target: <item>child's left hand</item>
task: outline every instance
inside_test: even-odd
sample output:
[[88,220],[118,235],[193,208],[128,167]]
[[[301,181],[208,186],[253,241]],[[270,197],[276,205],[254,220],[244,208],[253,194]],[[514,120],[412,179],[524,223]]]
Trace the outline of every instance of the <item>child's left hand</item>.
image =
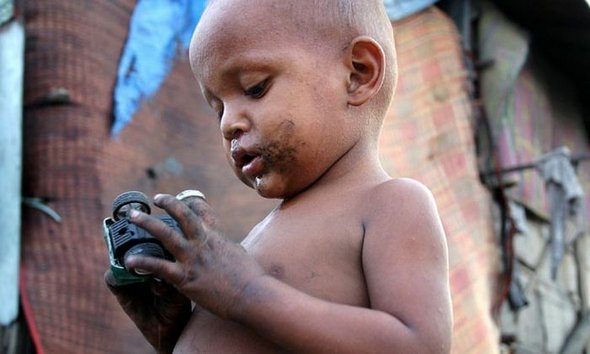
[[225,318],[230,317],[239,305],[239,295],[252,280],[264,275],[264,271],[254,258],[247,254],[243,247],[224,238],[216,228],[217,218],[210,207],[204,199],[195,197],[189,200],[181,201],[170,195],[157,195],[154,199],[154,204],[163,209],[178,222],[182,233],[176,231],[157,218],[141,212],[131,213],[130,221],[145,229],[162,242],[163,246],[175,257],[176,263],[164,259],[142,256],[131,256],[125,261],[127,268],[136,268],[150,272],[174,286],[187,297],[201,306]]
[[147,341],[160,353],[172,353],[175,345],[180,335],[192,313],[189,299],[165,282],[152,279],[146,282],[120,285],[109,269],[104,276],[105,283],[116,298],[124,311],[135,324]]

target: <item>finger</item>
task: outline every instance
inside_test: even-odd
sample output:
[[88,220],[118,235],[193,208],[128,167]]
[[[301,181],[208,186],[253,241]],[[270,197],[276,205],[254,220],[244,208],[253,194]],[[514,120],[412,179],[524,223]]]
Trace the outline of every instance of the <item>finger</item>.
[[117,297],[133,294],[141,294],[142,297],[147,294],[141,289],[148,289],[153,294],[161,297],[170,296],[176,293],[177,291],[174,287],[167,282],[152,278],[146,283],[148,284],[140,283],[120,285],[114,276],[110,269],[105,272],[104,277],[105,282],[110,291]]
[[104,274],[104,280],[106,284],[109,288],[114,288],[118,286],[120,286],[119,285],[113,274],[111,270],[109,268]]
[[114,275],[110,269],[105,272],[104,276],[104,280],[108,288],[111,292],[114,295],[122,301],[126,298],[138,292],[143,285],[141,284],[120,284],[114,276]]
[[190,240],[196,240],[202,243],[206,242],[206,233],[203,227],[201,219],[183,202],[170,195],[164,194],[155,195],[154,204],[163,209],[173,218],[177,221],[186,238]]
[[162,280],[158,278],[152,278],[149,282],[151,292],[155,295],[161,297],[166,297],[175,295],[178,291],[171,284],[166,281]]
[[140,269],[173,285],[180,284],[184,277],[182,270],[177,263],[162,259],[153,257],[137,256],[129,256],[125,261],[125,266],[129,269]]
[[176,198],[180,200],[188,206],[202,221],[205,226],[210,229],[215,228],[217,223],[217,217],[214,212],[213,208],[208,204],[203,194],[199,191],[187,190],[189,191],[184,191],[178,194]]
[[186,241],[182,235],[159,218],[152,216],[136,210],[132,210],[130,213],[130,221],[134,224],[144,229],[154,237],[163,243],[161,244],[173,255],[178,258],[182,253],[183,250],[186,246]]

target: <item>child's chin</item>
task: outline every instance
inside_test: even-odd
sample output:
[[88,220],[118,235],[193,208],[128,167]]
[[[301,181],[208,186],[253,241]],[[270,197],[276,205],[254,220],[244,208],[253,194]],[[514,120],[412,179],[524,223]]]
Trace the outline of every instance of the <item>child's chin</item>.
[[264,198],[270,199],[274,199],[283,198],[283,194],[276,191],[269,189],[263,187],[265,186],[254,186],[254,188],[259,195]]
[[273,181],[266,176],[252,183],[251,187],[254,188],[259,195],[265,198],[272,199],[281,199],[285,198],[285,190],[281,186],[276,183],[272,183]]

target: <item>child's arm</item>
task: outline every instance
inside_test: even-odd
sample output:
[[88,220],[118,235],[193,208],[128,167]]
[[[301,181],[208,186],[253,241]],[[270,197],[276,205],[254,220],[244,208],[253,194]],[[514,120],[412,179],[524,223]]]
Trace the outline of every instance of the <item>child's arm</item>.
[[447,254],[444,233],[430,193],[420,184],[407,180],[398,180],[383,184],[371,199],[370,210],[366,217],[362,260],[371,303],[370,309],[337,304],[312,297],[265,274],[259,265],[238,246],[224,240],[203,221],[211,217],[208,205],[201,201],[193,214],[170,196],[159,198],[156,203],[178,219],[188,239],[181,239],[156,219],[143,214],[132,219],[162,240],[166,247],[180,260],[176,264],[156,259],[138,258],[128,261],[134,266],[152,271],[176,285],[184,294],[220,316],[238,321],[253,328],[262,335],[286,348],[299,352],[312,353],[319,352],[357,353],[361,352],[444,353],[449,352],[452,323],[448,278]]

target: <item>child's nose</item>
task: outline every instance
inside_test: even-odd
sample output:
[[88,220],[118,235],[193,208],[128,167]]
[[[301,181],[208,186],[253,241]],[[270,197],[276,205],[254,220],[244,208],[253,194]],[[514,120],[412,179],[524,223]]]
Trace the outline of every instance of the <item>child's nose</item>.
[[231,140],[238,137],[242,134],[250,129],[250,121],[247,116],[244,112],[238,109],[233,109],[226,105],[226,106],[222,115],[220,126],[223,135],[226,140]]

